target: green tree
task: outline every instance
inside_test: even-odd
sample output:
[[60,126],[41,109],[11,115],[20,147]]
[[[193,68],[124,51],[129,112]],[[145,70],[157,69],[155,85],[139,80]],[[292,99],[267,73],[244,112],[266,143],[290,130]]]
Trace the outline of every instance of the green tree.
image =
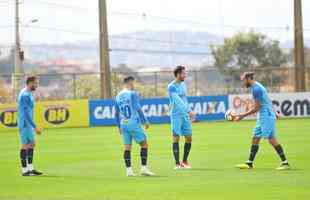
[[252,31],[250,32],[240,32],[230,38],[225,38],[223,46],[217,46],[211,45],[211,52],[213,57],[215,61],[215,65],[221,69],[226,69],[229,67],[239,69],[245,69],[249,67],[269,67],[273,66],[278,67],[285,63],[287,63],[288,59],[288,55],[284,53],[281,49],[279,45],[279,41],[270,39],[265,34],[257,33]]

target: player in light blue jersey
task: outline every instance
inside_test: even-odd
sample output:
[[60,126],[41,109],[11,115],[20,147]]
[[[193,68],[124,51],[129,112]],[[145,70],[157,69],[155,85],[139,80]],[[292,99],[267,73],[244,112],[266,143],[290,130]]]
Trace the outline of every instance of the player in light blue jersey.
[[123,137],[124,148],[124,157],[126,169],[127,176],[135,176],[135,175],[131,166],[131,154],[132,140],[135,140],[139,145],[140,143],[141,169],[140,174],[146,176],[151,176],[155,174],[149,170],[147,166],[148,148],[147,138],[145,133],[141,125],[144,124],[146,129],[150,128],[148,120],[143,113],[140,103],[139,96],[135,90],[134,92],[134,77],[129,76],[124,79],[124,87],[122,91],[116,96],[116,102],[115,106],[116,110],[116,115],[117,123],[120,133]]
[[[170,104],[170,114],[171,126],[173,137],[173,143],[172,147],[173,153],[175,160],[176,165],[175,169],[192,168],[188,162],[188,157],[191,149],[192,139],[192,131],[191,120],[193,120],[195,115],[188,104],[186,86],[184,82],[186,75],[185,66],[177,66],[174,71],[175,80],[168,84],[168,92]],[[183,159],[180,163],[179,154],[179,141],[181,136],[185,136],[185,141]]]
[[37,77],[32,76],[27,78],[26,83],[26,87],[19,92],[18,101],[18,126],[20,135],[21,145],[20,156],[22,168],[22,176],[28,176],[41,175],[42,173],[38,171],[33,168],[33,159],[35,143],[35,139],[34,132],[41,135],[41,129],[37,127],[33,120],[34,98],[31,92],[35,91],[38,85]]
[[275,131],[275,126],[276,120],[280,115],[273,110],[272,103],[268,96],[267,90],[263,85],[258,82],[254,80],[254,72],[245,72],[241,77],[242,82],[247,88],[251,88],[252,95],[255,102],[254,107],[248,111],[244,113],[237,115],[235,119],[237,121],[241,120],[247,116],[258,112],[256,126],[253,131],[252,144],[248,161],[244,164],[239,165],[235,166],[241,169],[249,169],[253,168],[253,162],[258,151],[261,138],[268,139],[269,143],[273,146],[280,158],[282,162],[280,166],[275,169],[280,170],[286,170],[290,168],[289,164],[284,153],[282,146],[278,142],[276,138]]

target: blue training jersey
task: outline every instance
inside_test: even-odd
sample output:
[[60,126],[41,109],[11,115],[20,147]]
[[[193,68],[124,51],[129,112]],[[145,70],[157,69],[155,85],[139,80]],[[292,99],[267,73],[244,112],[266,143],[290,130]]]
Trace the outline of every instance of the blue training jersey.
[[267,89],[260,83],[259,82],[255,82],[251,87],[251,90],[254,100],[259,102],[261,106],[259,111],[259,115],[260,117],[269,116],[275,116],[275,114],[273,110],[272,103],[268,95]]
[[33,120],[34,99],[34,98],[31,91],[29,91],[25,88],[20,91],[18,98],[18,127],[21,128],[36,128],[36,126]]
[[168,84],[168,92],[170,104],[170,114],[171,116],[182,115],[186,115],[191,111],[190,107],[188,103],[187,96],[187,91],[186,86],[184,82],[181,82],[179,83],[174,80]]
[[116,113],[116,118],[118,127],[119,127],[123,124],[129,124],[127,125],[136,124],[141,124],[148,123],[147,119],[143,113],[142,108],[141,110],[140,99],[138,93],[132,90],[127,89],[123,89],[116,97],[116,103],[115,107]]

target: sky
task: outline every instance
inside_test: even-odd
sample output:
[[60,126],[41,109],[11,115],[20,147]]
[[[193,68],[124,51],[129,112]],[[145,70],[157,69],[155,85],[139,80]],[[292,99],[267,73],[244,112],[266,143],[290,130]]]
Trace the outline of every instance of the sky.
[[[230,36],[239,31],[243,31],[253,29],[267,34],[274,38],[282,41],[291,40],[293,37],[293,0],[191,0],[191,1],[179,0],[107,0],[109,34],[117,34],[129,32],[153,30],[156,31],[178,31],[183,30],[194,31],[205,31],[222,36]],[[98,0],[21,0],[20,9],[20,15],[22,28],[21,33],[22,43],[29,44],[48,43],[52,44],[97,39],[98,37]],[[0,0],[0,46],[8,46],[14,44],[14,0]],[[303,0],[303,6],[305,37],[310,39],[310,12],[305,12],[310,10],[310,0]],[[38,22],[31,24],[27,23],[33,19],[38,19]]]

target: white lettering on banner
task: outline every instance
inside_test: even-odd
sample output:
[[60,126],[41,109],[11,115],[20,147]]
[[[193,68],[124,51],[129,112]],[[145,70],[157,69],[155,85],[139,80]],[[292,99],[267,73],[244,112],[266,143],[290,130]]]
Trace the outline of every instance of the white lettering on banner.
[[169,111],[169,105],[167,104],[146,104],[142,106],[142,110],[147,117],[158,117],[168,115]]
[[215,114],[224,113],[226,112],[226,108],[225,103],[221,101],[222,102],[199,102],[191,103],[189,104],[192,109],[196,114],[200,115],[211,114]]
[[[282,116],[291,117],[301,117],[310,116],[310,95],[309,91],[304,93],[270,93],[269,96],[272,101],[273,107],[275,111],[279,111]],[[230,109],[234,109],[237,113],[248,111],[252,106],[254,102],[251,95],[246,94],[244,95],[230,95],[229,98],[229,107]],[[253,119],[255,116],[255,115],[248,117]]]
[[97,106],[94,111],[94,115],[96,119],[113,119],[115,115],[115,107],[113,106]]

